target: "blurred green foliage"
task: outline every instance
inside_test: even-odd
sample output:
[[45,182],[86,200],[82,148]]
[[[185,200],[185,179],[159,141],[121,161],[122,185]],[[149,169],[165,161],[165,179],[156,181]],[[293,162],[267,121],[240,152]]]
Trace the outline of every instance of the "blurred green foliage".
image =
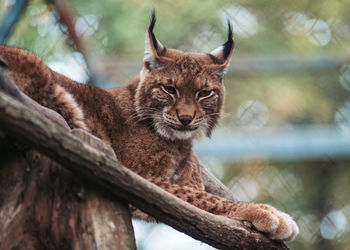
[[[326,55],[334,59],[335,64],[328,67],[278,69],[270,71],[249,69],[249,62],[242,72],[238,70],[228,74],[225,80],[227,94],[225,114],[220,129],[234,129],[249,132],[245,123],[240,122],[239,112],[242,107],[255,108],[260,123],[251,129],[259,130],[269,127],[308,125],[333,125],[350,132],[350,42],[350,5],[347,0],[315,0],[257,1],[239,0],[235,1],[223,0],[160,1],[142,0],[102,0],[98,1],[72,0],[71,4],[77,15],[76,30],[84,39],[91,62],[96,71],[112,80],[112,85],[117,86],[133,77],[141,67],[144,47],[144,36],[152,8],[156,9],[158,21],[155,28],[155,35],[165,46],[190,51],[208,53],[226,40],[226,19],[233,21],[236,47],[231,65],[234,69],[244,63],[244,57],[248,56],[253,58],[266,54],[272,59],[282,56],[298,64],[298,58],[314,58],[318,55]],[[350,199],[347,189],[350,185],[349,159],[331,159],[326,158],[307,162],[275,162],[271,159],[236,163],[222,162],[217,159],[200,159],[243,199],[270,203],[293,215],[301,228],[301,235],[289,245],[294,249],[350,249]],[[53,6],[41,0],[32,0],[21,20],[8,40],[8,44],[29,49],[48,62],[63,62],[75,53],[68,40],[65,27],[58,25]],[[0,17],[10,8],[14,1],[0,0]],[[147,241],[143,240],[140,248],[146,249]],[[277,62],[266,60],[266,64],[272,65]],[[128,65],[123,68],[120,64]]]

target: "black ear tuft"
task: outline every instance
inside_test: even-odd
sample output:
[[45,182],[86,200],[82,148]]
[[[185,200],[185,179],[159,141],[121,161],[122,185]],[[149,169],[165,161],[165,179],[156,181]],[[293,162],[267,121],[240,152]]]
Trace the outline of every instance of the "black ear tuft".
[[228,40],[223,45],[224,48],[223,53],[224,58],[226,59],[229,55],[233,46],[234,46],[233,35],[233,29],[232,24],[229,19],[227,19],[228,27]]
[[155,25],[156,21],[156,16],[155,9],[153,9],[151,13],[150,23],[149,28],[152,33],[153,31],[153,29]]
[[228,29],[229,27],[228,34],[228,40],[232,40],[233,36],[233,27],[231,22],[230,19],[227,19]]
[[152,41],[155,49],[157,49],[158,46],[157,41],[153,32],[154,27],[156,22],[156,16],[155,9],[153,9],[152,12],[150,20],[149,30],[152,37]]

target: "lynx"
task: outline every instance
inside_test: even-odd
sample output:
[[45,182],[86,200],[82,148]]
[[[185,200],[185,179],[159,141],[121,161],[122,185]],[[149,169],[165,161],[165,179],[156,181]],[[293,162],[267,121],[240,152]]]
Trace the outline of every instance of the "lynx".
[[231,57],[234,47],[231,23],[228,24],[228,40],[221,46],[207,54],[193,53],[167,48],[157,40],[153,32],[156,19],[154,13],[146,33],[143,66],[139,74],[125,87],[108,90],[78,83],[48,68],[41,59],[26,50],[0,45],[0,56],[7,62],[9,75],[22,91],[40,104],[56,111],[63,116],[71,128],[81,128],[99,137],[112,147],[118,159],[128,168],[179,198],[199,208],[214,214],[251,222],[256,229],[267,234],[271,239],[286,241],[293,240],[298,233],[298,227],[291,217],[269,205],[232,201],[204,191],[204,185],[200,175],[200,166],[198,158],[192,148],[193,140],[209,136],[218,122],[223,106],[225,92],[223,76]]

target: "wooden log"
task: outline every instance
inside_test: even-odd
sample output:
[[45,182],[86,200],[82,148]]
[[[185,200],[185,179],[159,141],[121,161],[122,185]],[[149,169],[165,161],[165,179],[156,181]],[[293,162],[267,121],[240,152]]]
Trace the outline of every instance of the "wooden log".
[[[130,213],[127,204],[118,201],[108,192],[87,182],[81,177],[73,174],[49,158],[30,148],[16,147],[5,139],[0,139],[0,227],[0,249],[114,249],[136,249]],[[97,145],[90,142],[90,145]]]

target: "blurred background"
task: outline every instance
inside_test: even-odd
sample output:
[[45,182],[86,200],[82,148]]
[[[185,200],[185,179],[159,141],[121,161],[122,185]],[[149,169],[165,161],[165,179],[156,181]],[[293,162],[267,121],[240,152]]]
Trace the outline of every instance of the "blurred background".
[[[140,0],[101,0],[97,1],[79,0],[52,1],[36,0],[0,0],[0,42],[28,49],[41,57],[53,69],[81,82],[95,84],[104,88],[111,88],[125,85],[141,70],[144,45],[144,37],[152,8],[156,9],[158,21],[155,28],[156,37],[167,47],[191,51],[208,53],[226,41],[227,17],[232,21],[236,48],[225,81],[226,91],[226,106],[223,118],[212,138],[197,142],[195,147],[203,165],[207,167],[242,200],[269,203],[290,214],[296,219],[301,231],[296,240],[287,244],[293,249],[350,249],[350,161],[350,4],[344,0],[287,0],[283,1],[239,0],[234,1],[220,0],[162,1]],[[134,220],[138,249],[213,249],[206,244],[199,242],[164,225],[154,225]]]

